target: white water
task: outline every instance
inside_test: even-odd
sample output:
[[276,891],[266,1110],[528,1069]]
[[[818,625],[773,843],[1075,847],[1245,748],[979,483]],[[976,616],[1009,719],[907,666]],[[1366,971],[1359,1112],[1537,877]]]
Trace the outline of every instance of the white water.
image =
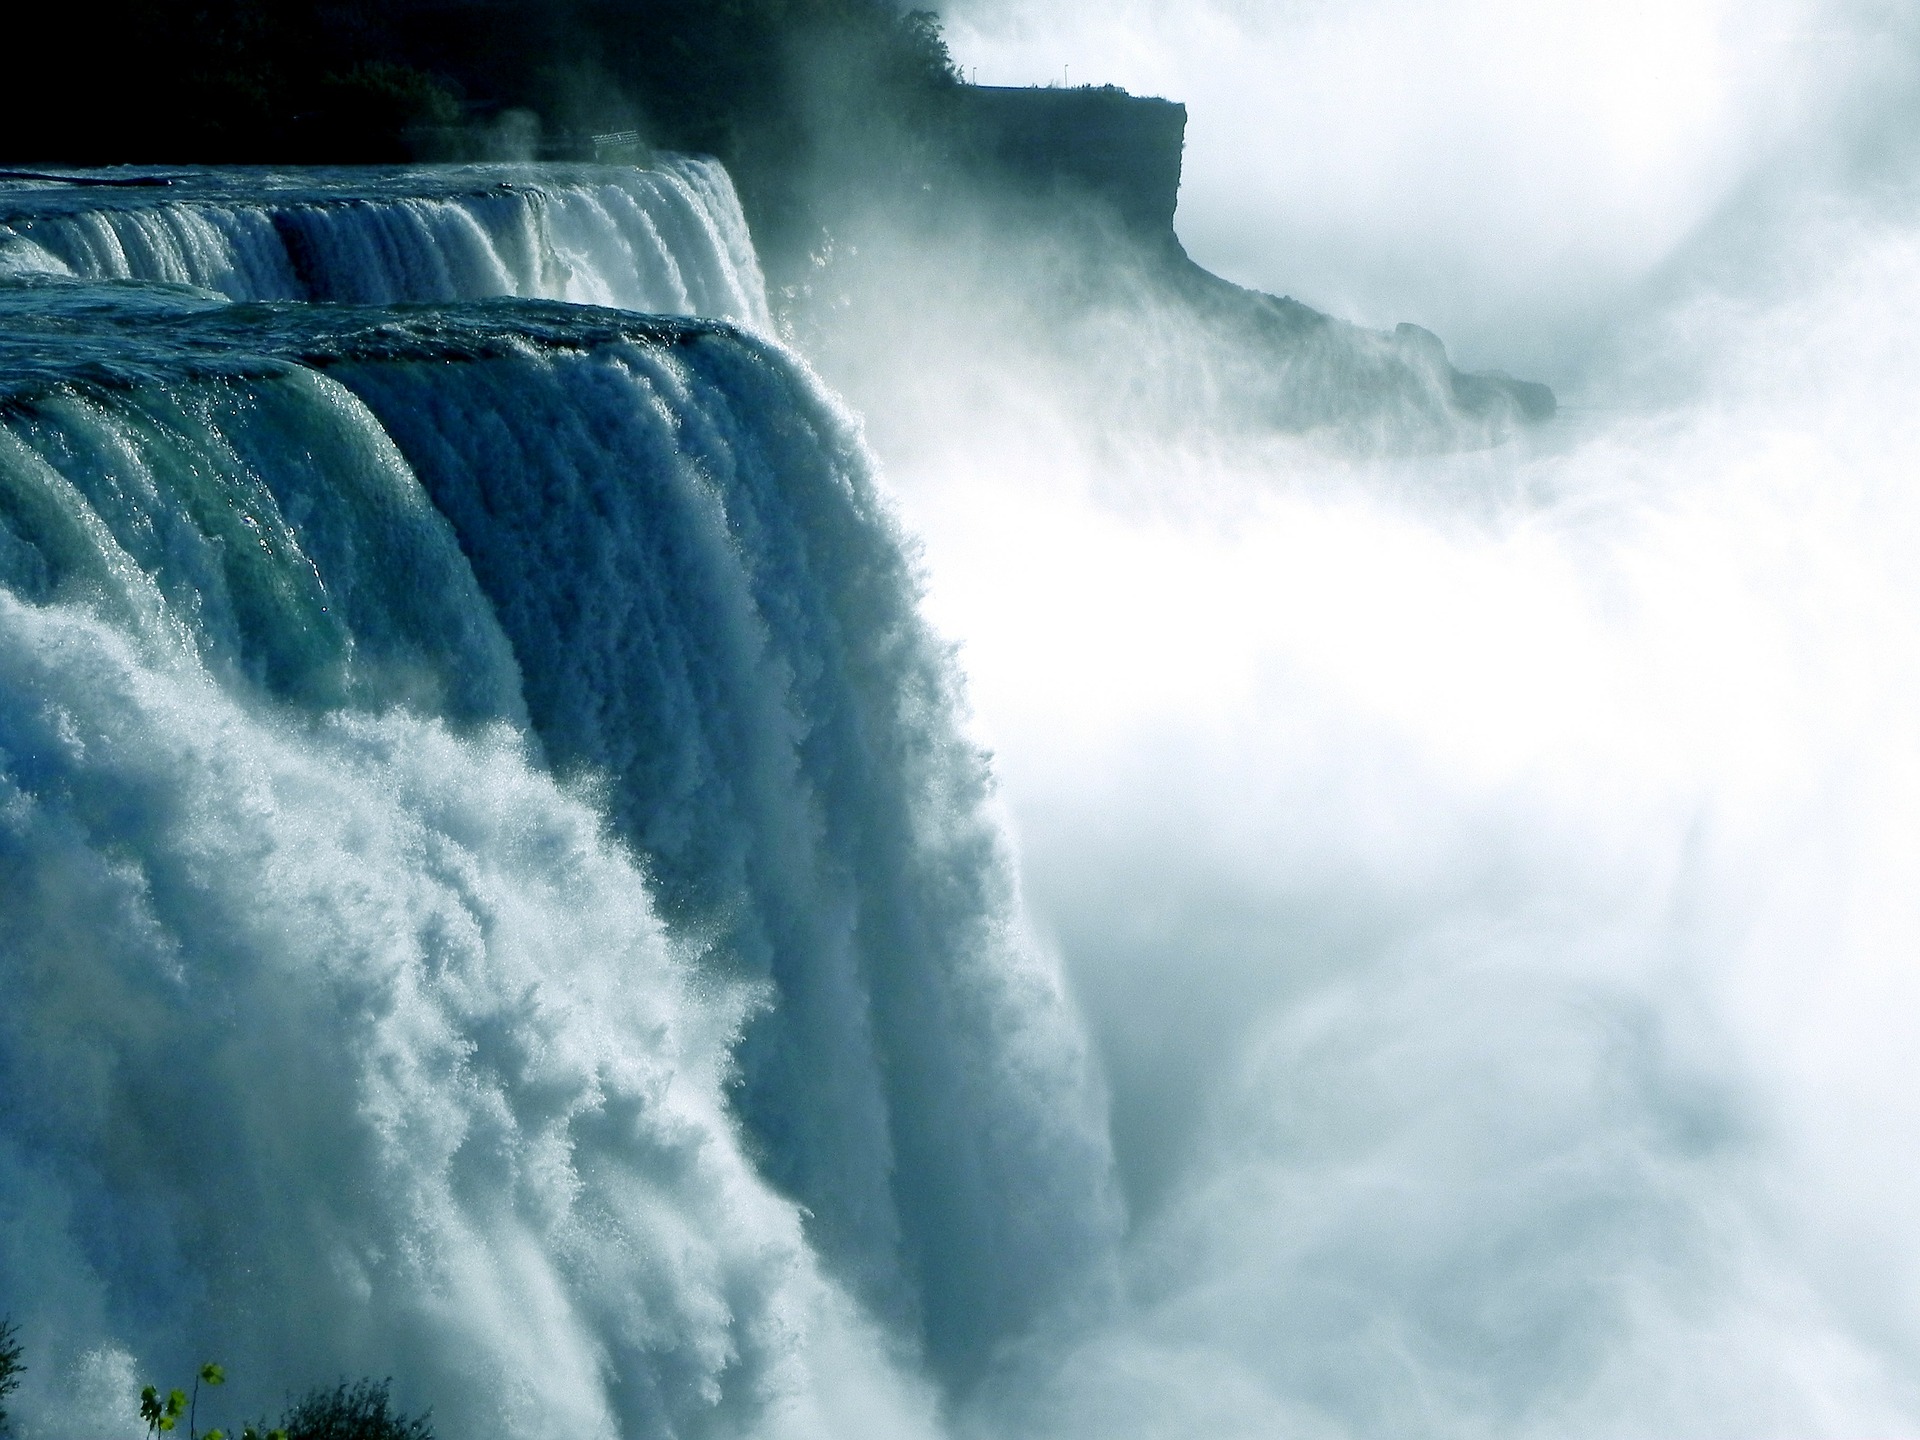
[[1681,281],[1593,387],[1620,408],[1579,412],[1531,447],[1370,469],[1294,447],[1193,449],[1111,432],[1095,447],[1007,351],[904,377],[923,408],[874,419],[996,752],[1034,924],[1063,953],[1088,1040],[1028,924],[953,693],[850,419],[772,348],[722,335],[517,347],[487,362],[347,361],[275,377],[61,393],[11,410],[0,438],[0,957],[12,1003],[0,1014],[0,1291],[36,1365],[13,1407],[28,1435],[131,1434],[134,1387],[218,1354],[236,1377],[222,1422],[336,1374],[393,1373],[402,1403],[434,1406],[443,1433],[1090,1436],[1890,1436],[1920,1433],[1911,1054],[1916,701],[1911,333],[1920,322],[1920,228],[1891,203],[1792,213],[1736,285]]
[[[431,1405],[450,1434],[898,1434],[927,1404],[892,1365],[960,1378],[1104,1261],[1116,1228],[1105,1143],[1078,1030],[1050,964],[1023,934],[1004,845],[983,811],[982,760],[955,732],[951,675],[913,612],[914,585],[848,419],[784,353],[719,327],[655,328],[541,349],[565,316],[496,305],[415,323],[495,341],[498,359],[393,358],[194,379],[213,345],[338,345],[343,313],[280,311],[250,329],[221,307],[89,290],[87,303],[124,310],[118,331],[47,330],[37,345],[134,367],[130,388],[50,380],[14,396],[0,429],[0,751],[5,990],[1,1294],[39,1363],[13,1407],[26,1435],[127,1432],[136,1383],[185,1374],[208,1353],[232,1367],[227,1419],[339,1374],[394,1373],[401,1404]],[[15,297],[14,322],[76,299],[60,282]]]
[[765,289],[731,180],[716,162],[671,156],[651,168],[471,166],[392,171],[154,172],[174,184],[153,190],[84,190],[25,182],[0,182],[0,273],[36,269],[94,280],[133,279],[197,286],[236,300],[314,300],[380,304],[509,296],[540,297],[648,312],[705,315],[767,329]]

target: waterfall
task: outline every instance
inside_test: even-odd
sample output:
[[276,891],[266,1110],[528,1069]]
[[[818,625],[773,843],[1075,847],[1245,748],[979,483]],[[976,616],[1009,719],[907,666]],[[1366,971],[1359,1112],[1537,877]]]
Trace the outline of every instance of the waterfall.
[[768,324],[764,286],[737,197],[724,169],[708,159],[668,156],[651,168],[474,166],[388,172],[322,169],[288,174],[212,171],[157,175],[165,184],[110,193],[44,183],[0,183],[0,269],[39,269],[95,280],[141,280],[195,286],[238,301],[293,300],[387,304],[513,296],[550,298],[647,312],[707,315],[762,329]]
[[[716,47],[605,55],[617,70],[742,116],[760,182],[833,226],[772,317],[731,185],[709,162],[290,172],[184,169],[0,178],[0,1306],[29,1369],[0,1395],[19,1440],[137,1440],[139,1390],[227,1366],[187,1429],[234,1429],[313,1387],[381,1377],[446,1440],[1881,1440],[1920,1436],[1920,1094],[1913,1063],[1920,998],[1920,406],[1920,24],[1901,5],[1009,4],[945,8],[970,70],[1183,86],[1194,103],[1176,235],[1141,253],[1065,186],[994,201],[985,163],[945,193],[908,177],[974,147],[953,94],[884,135],[858,124],[771,128],[807,87],[731,90],[765,55]],[[527,6],[462,6],[478,60]],[[807,48],[791,76],[856,74],[856,54]],[[897,158],[868,208],[848,148]],[[1453,370],[1455,357],[1552,379],[1563,408],[1526,383]],[[1007,102],[1048,112],[1117,98],[1060,89]],[[822,7],[705,7],[747,25]],[[1298,298],[1251,295],[1184,264],[1193,260]],[[405,6],[436,53],[444,10]]]
[[[12,1408],[25,1435],[130,1433],[134,1388],[223,1359],[229,1420],[341,1374],[386,1375],[450,1435],[894,1434],[925,1407],[895,1366],[968,1385],[1043,1312],[1096,1284],[1120,1226],[1096,1081],[1056,967],[1026,931],[983,757],[963,736],[953,659],[917,615],[918,580],[851,417],[778,345],[728,323],[765,314],[752,257],[711,223],[654,227],[675,264],[633,278],[593,245],[640,233],[651,177],[478,194],[338,198],[360,180],[301,181],[242,205],[225,175],[194,198],[15,215],[8,255],[48,256],[0,286],[0,1024],[0,1296],[36,1364]],[[466,304],[227,303],[275,287],[318,294],[656,283],[696,275],[708,321],[511,297]],[[684,162],[674,191],[735,216],[723,174]],[[850,1419],[820,1373],[865,1373]],[[617,194],[632,202],[626,229],[592,229]]]

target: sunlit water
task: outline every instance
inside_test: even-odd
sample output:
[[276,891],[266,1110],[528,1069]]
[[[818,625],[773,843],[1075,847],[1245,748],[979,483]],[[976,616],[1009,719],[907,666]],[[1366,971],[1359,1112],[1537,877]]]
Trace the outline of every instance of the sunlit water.
[[[1916,1433],[1914,969],[1920,782],[1915,376],[1920,234],[1895,212],[1800,217],[1760,284],[1678,286],[1551,429],[1498,450],[1374,465],[1295,441],[1213,447],[1086,429],[1028,384],[1021,353],[956,357],[947,402],[872,420],[879,478],[851,415],[774,343],[726,327],[515,300],[412,309],[229,305],[217,289],[109,288],[35,259],[5,298],[6,406],[0,428],[0,965],[0,1291],[36,1366],[12,1406],[26,1435],[132,1435],[136,1387],[217,1354],[246,1413],[336,1374],[388,1374],[451,1435],[1867,1437]],[[926,621],[888,492],[925,545]]]
[[699,314],[765,328],[769,319],[758,263],[728,175],[711,160],[669,156],[652,168],[504,164],[377,169],[120,169],[82,185],[0,178],[0,274],[49,273],[91,280],[138,280],[195,286],[240,301],[342,301],[377,304],[478,299],[505,295],[547,298],[651,312]]

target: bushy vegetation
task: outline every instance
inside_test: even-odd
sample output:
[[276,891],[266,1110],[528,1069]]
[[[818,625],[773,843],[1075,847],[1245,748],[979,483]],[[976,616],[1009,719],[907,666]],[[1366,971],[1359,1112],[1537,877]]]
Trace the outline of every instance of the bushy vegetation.
[[[347,10],[310,0],[151,0],[105,0],[86,6],[26,6],[7,18],[9,53],[34,69],[36,84],[10,87],[0,97],[0,130],[8,161],[84,163],[151,162],[231,162],[404,159],[406,128],[444,116],[459,105],[452,83],[380,50],[378,32]],[[404,90],[412,107],[395,114],[385,95],[368,95],[362,67],[382,60],[390,67],[384,88]]]
[[413,1417],[390,1410],[388,1379],[377,1382],[367,1381],[315,1390],[290,1407],[282,1421],[283,1440],[434,1440],[428,1415]]
[[18,1388],[21,1375],[26,1368],[22,1363],[22,1348],[18,1342],[16,1327],[9,1321],[0,1323],[0,1433],[6,1432],[10,1426],[4,1401]]
[[[176,1386],[163,1393],[158,1385],[145,1385],[139,1399],[139,1417],[151,1440],[172,1437],[184,1423],[188,1440],[435,1440],[428,1415],[410,1416],[391,1408],[389,1378],[317,1388],[290,1404],[278,1425],[270,1428],[264,1420],[243,1425],[237,1436],[221,1428],[197,1429],[202,1388],[217,1389],[226,1383],[224,1366],[210,1361],[197,1370],[191,1392]],[[9,1430],[4,1401],[18,1388],[25,1367],[15,1325],[0,1321],[0,1434]]]
[[96,0],[87,6],[30,5],[7,17],[8,50],[37,83],[0,88],[0,163],[361,163],[457,155],[459,134],[482,136],[507,112],[537,116],[547,155],[579,155],[591,134],[637,129],[654,146],[717,154],[735,172],[758,227],[803,231],[809,223],[803,191],[823,165],[889,164],[898,134],[925,126],[958,80],[932,12],[902,9],[894,0],[272,0]]
[[[316,1389],[290,1404],[278,1426],[269,1428],[264,1419],[243,1426],[236,1440],[434,1440],[428,1415],[410,1416],[390,1408],[390,1379],[361,1381]],[[223,1366],[210,1362],[200,1367],[191,1393],[175,1387],[163,1395],[154,1384],[144,1387],[139,1404],[140,1417],[151,1440],[171,1435],[185,1419],[188,1440],[235,1440],[228,1431],[215,1428],[200,1432],[196,1427],[201,1387],[219,1387],[226,1381]]]

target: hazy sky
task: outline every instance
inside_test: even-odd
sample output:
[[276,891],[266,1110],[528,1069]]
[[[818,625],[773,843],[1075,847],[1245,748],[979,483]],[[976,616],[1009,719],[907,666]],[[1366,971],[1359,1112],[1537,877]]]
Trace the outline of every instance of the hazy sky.
[[1379,326],[1410,318],[1438,330],[1467,363],[1566,372],[1571,351],[1755,177],[1821,145],[1879,90],[1901,88],[1890,72],[1913,27],[1907,7],[1798,0],[1616,0],[1610,4],[1474,0],[950,0],[944,8],[955,58],[980,83],[1113,83],[1187,103],[1189,147],[1178,228],[1193,256],[1220,273]]

